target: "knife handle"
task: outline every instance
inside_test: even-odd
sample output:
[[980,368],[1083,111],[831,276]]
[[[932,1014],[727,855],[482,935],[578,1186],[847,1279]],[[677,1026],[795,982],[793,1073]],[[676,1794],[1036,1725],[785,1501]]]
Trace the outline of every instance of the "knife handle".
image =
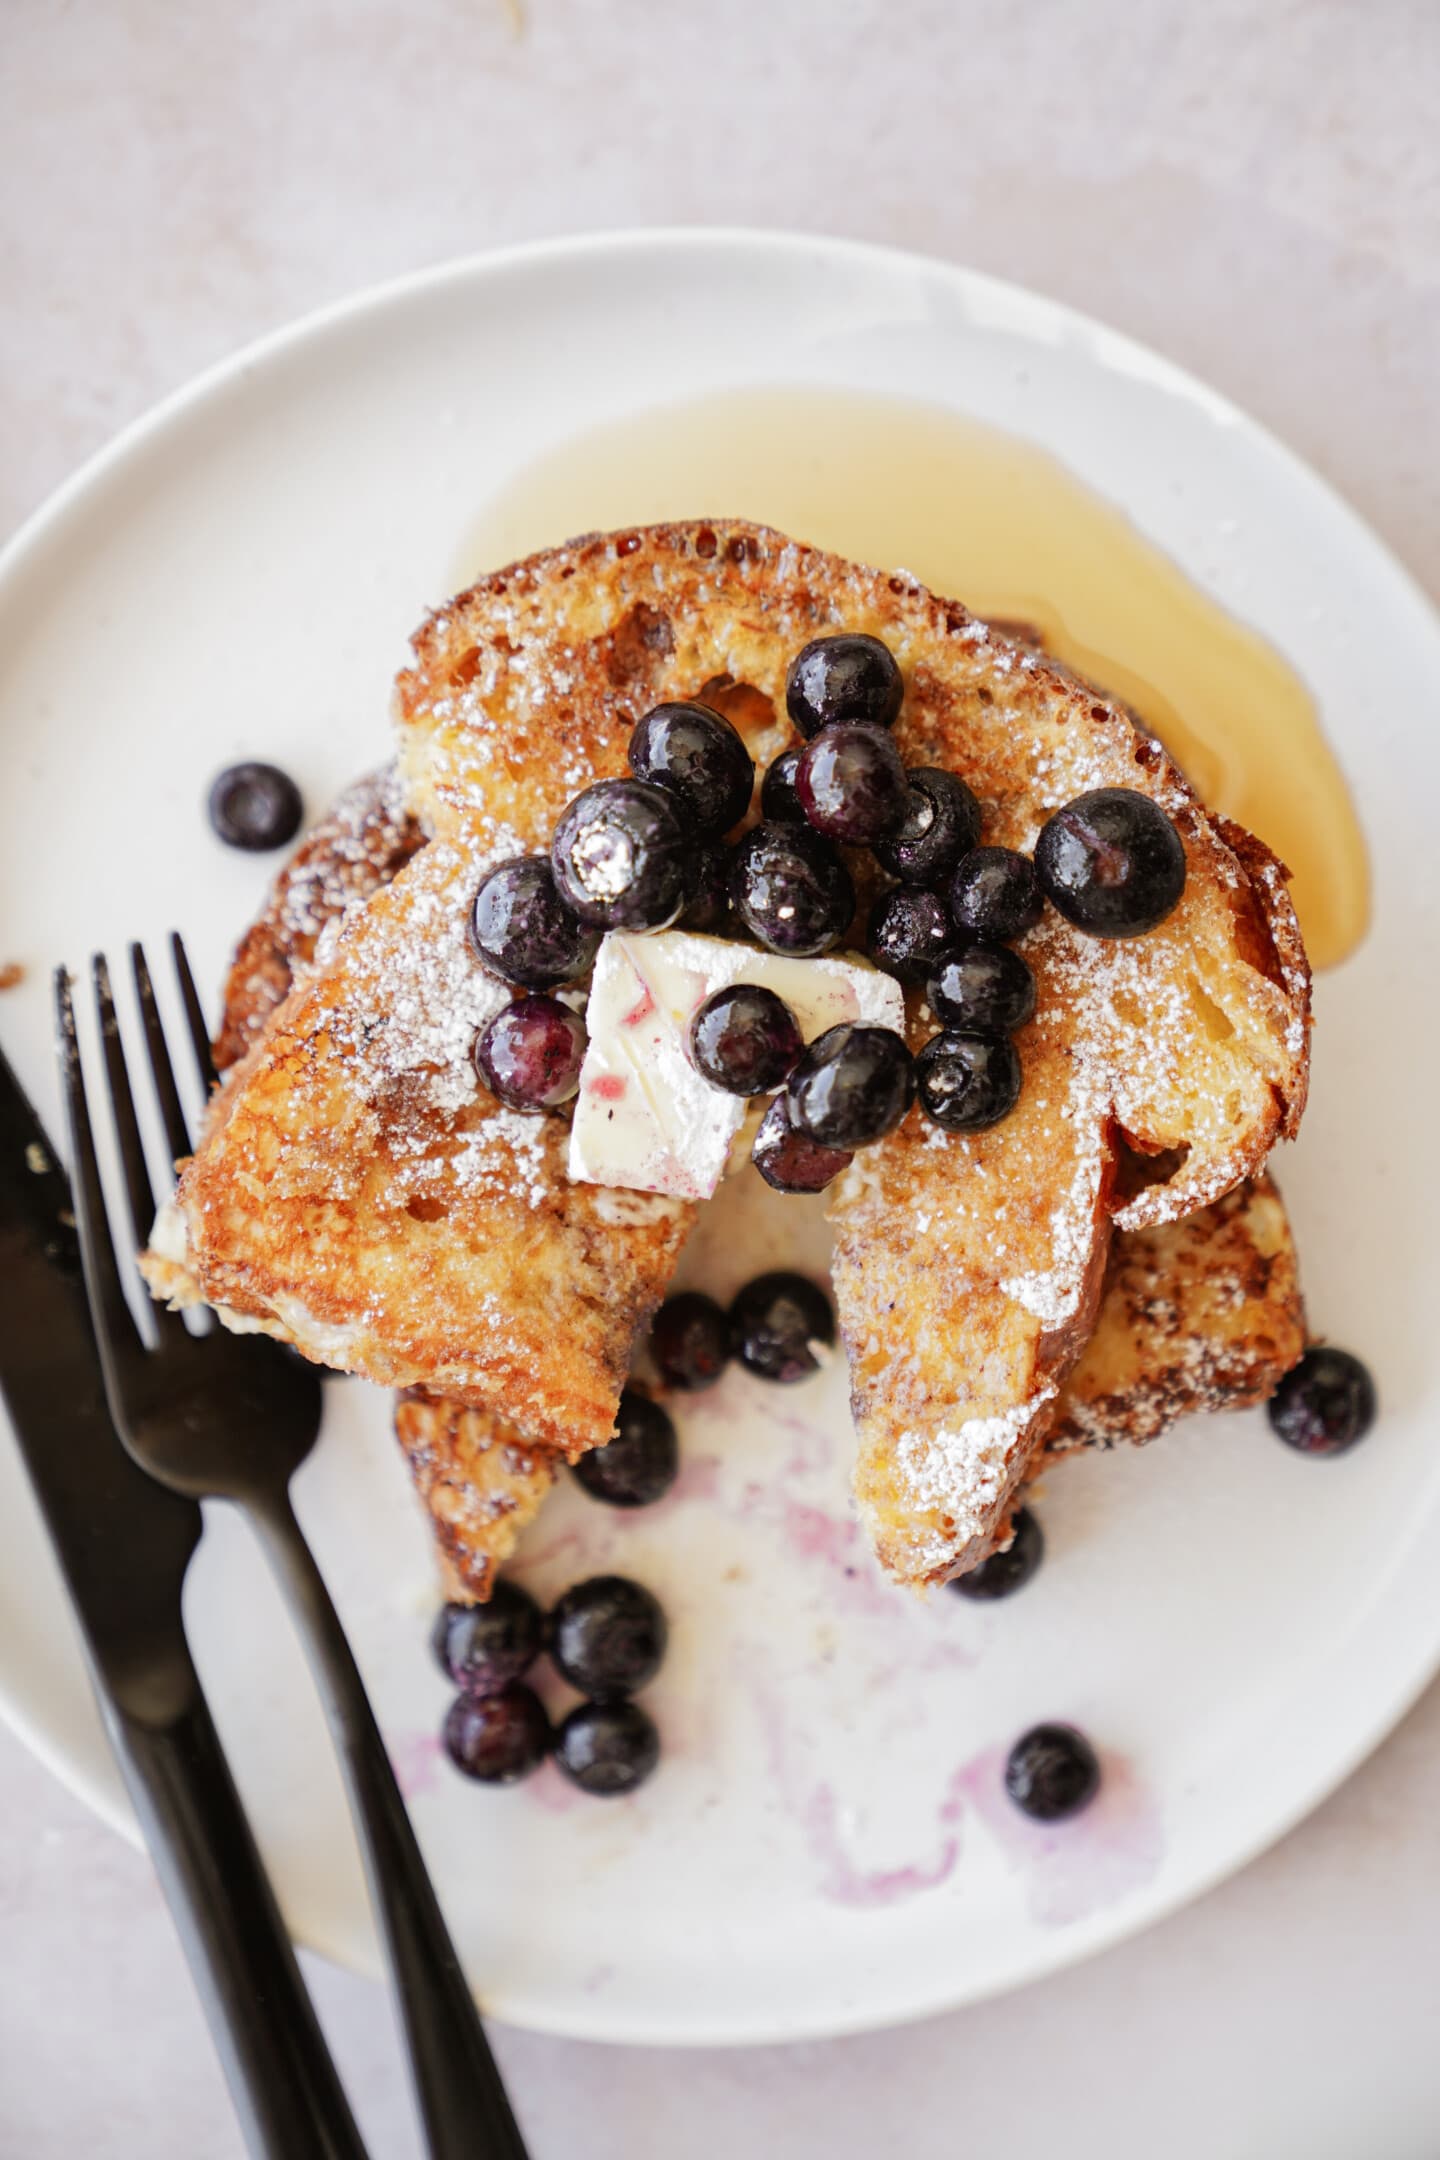
[[197,1677],[186,1708],[154,1725],[101,1700],[110,1735],[198,1989],[248,2147],[257,2160],[366,2160],[366,2154],[300,1971]]
[[408,2052],[431,2160],[527,2160],[526,2148],[409,1819],[353,1653],[314,1557],[284,1492],[250,1502],[249,1513],[281,1582],[309,1656],[341,1765]]

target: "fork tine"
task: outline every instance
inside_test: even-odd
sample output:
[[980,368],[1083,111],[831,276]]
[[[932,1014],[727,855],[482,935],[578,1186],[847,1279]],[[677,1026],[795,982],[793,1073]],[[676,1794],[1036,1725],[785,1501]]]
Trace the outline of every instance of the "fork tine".
[[154,1220],[155,1205],[114,1005],[107,961],[102,953],[92,958],[92,975],[114,1125],[119,1148],[136,1247],[147,1244]]
[[88,1295],[102,1350],[110,1360],[143,1352],[143,1345],[124,1293],[107,1215],[87,1104],[68,972],[62,967],[55,970],[56,1047],[71,1146],[72,1188]]
[[180,933],[171,933],[171,945],[175,968],[202,1085],[207,1097],[219,1084],[202,1007]]
[[192,1152],[185,1118],[155,996],[152,980],[142,945],[134,942],[129,949],[149,1061],[159,1103],[172,1165]]

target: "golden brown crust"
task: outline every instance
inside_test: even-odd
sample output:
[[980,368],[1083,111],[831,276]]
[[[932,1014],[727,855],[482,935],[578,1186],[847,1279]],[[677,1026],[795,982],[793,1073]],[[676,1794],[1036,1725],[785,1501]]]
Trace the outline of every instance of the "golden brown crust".
[[390,880],[423,843],[423,832],[406,809],[393,764],[354,782],[307,834],[273,883],[258,917],[239,942],[225,982],[221,1024],[214,1046],[216,1067],[223,1072],[234,1065],[251,1049],[298,974],[312,962],[319,935],[348,906],[362,901]]
[[416,1391],[402,1395],[396,1403],[395,1429],[419,1495],[432,1520],[443,1593],[454,1603],[482,1603],[490,1596],[497,1573],[540,1508],[565,1458],[523,1440],[510,1425],[488,1413]]
[[[982,796],[988,840],[1029,849],[1047,812],[1088,787],[1117,783],[1151,793],[1173,817],[1187,849],[1188,890],[1171,919],[1140,941],[1093,941],[1051,916],[1026,941],[1041,1005],[1021,1044],[1027,1084],[1016,1114],[985,1136],[947,1136],[918,1116],[861,1158],[836,1190],[837,1293],[855,1384],[861,1502],[883,1562],[902,1581],[937,1580],[979,1558],[1036,1446],[1056,1388],[1079,1350],[1101,1279],[1118,1134],[1146,1156],[1174,1155],[1173,1174],[1114,1204],[1118,1220],[1139,1226],[1191,1212],[1256,1170],[1303,1097],[1307,1024],[1294,991],[1244,950],[1247,924],[1270,924],[1278,903],[1209,820],[1161,748],[1113,704],[904,578],[872,572],[739,522],[669,526],[577,542],[482,581],[423,626],[396,695],[409,806],[437,839],[341,930],[333,954],[290,999],[180,1188],[202,1288],[286,1331],[313,1353],[506,1408],[542,1438],[579,1413],[570,1439],[596,1440],[617,1346],[659,1287],[679,1235],[630,1239],[569,1188],[560,1215],[589,1223],[588,1255],[619,1323],[584,1347],[578,1388],[556,1371],[588,1324],[582,1295],[567,1326],[556,1299],[537,1313],[516,1259],[515,1178],[550,1202],[558,1192],[553,1146],[520,1141],[472,1098],[459,1103],[460,1033],[483,1013],[450,932],[486,863],[545,842],[564,801],[591,780],[621,771],[632,722],[647,706],[727,677],[758,692],[745,733],[762,759],[786,740],[782,695],[787,663],[806,638],[843,626],[883,636],[902,665],[908,692],[896,734],[907,759],[959,769]],[[467,1155],[479,1125],[491,1206],[467,1215],[464,1178],[446,1190],[448,1229],[407,1230],[417,1162]],[[472,1282],[478,1236],[504,1240],[505,1263]],[[398,1013],[421,959],[418,1024]],[[481,1349],[477,1334],[507,1337],[510,1355]],[[546,1229],[546,1252],[573,1247]],[[511,1219],[502,1224],[507,1153]]]
[[1117,1234],[1095,1328],[1061,1395],[1046,1440],[1047,1455],[1150,1441],[1182,1415],[1243,1408],[1266,1400],[1306,1347],[1306,1325],[1293,1238],[1280,1196],[1269,1176],[1263,1174],[1179,1223]]
[[[1173,1226],[1116,1234],[1095,1327],[1067,1381],[1037,1469],[1062,1452],[1146,1441],[1182,1415],[1240,1407],[1265,1399],[1304,1347],[1304,1326],[1293,1244],[1276,1188],[1265,1176]],[[330,916],[389,881],[422,840],[418,825],[394,812],[395,787],[383,773],[355,785],[311,832],[274,884],[227,977],[216,1061],[223,1069],[257,1039]],[[396,1429],[420,1496],[432,1520],[445,1595],[459,1602],[482,1601],[548,1492],[563,1458],[525,1442],[512,1427],[491,1415],[415,1391],[397,1401]],[[274,961],[261,969],[246,960],[259,950]],[[307,888],[303,909],[292,898],[303,876]],[[733,695],[710,693],[735,708]]]

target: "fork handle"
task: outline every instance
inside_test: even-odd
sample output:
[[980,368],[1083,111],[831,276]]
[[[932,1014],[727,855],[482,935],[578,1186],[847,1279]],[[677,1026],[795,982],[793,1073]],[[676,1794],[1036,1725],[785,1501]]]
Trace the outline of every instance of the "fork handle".
[[286,1493],[248,1503],[252,1517],[306,1644],[340,1760],[404,2031],[431,2160],[527,2160],[527,2154],[475,2003],[451,1940],[346,1635]]
[[102,1711],[196,1983],[250,2152],[259,2160],[366,2160],[366,2153],[343,2092],[197,1679],[187,1707],[158,1725],[124,1712],[102,1691]]

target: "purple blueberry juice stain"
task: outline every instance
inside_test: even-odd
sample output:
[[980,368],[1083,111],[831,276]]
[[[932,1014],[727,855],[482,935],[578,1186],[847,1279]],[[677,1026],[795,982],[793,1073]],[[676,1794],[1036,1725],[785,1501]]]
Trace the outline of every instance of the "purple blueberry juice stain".
[[1001,1849],[1012,1872],[1025,1876],[1029,1917],[1046,1926],[1070,1925],[1131,1894],[1153,1878],[1165,1853],[1160,1805],[1126,1756],[1100,1749],[1101,1785],[1094,1799],[1082,1812],[1066,1820],[1041,1824],[1024,1815],[1010,1799],[1003,1785],[1007,1747],[987,1748],[955,1772],[946,1804],[971,1807]]
[[561,1774],[552,1761],[546,1761],[520,1788],[531,1803],[548,1814],[567,1814],[587,1804],[585,1796]]
[[827,1902],[858,1909],[875,1909],[899,1904],[941,1886],[955,1870],[961,1852],[960,1807],[947,1797],[941,1809],[937,1847],[927,1855],[884,1868],[863,1868],[850,1851],[843,1834],[841,1801],[829,1780],[811,1781],[797,1765],[797,1734],[780,1701],[763,1681],[751,1678],[750,1692],[765,1751],[769,1776],[787,1814],[800,1830],[817,1871],[816,1892]]
[[[832,1786],[823,1783],[813,1790],[799,1812],[799,1820],[820,1868],[819,1893],[829,1902],[860,1909],[891,1906],[937,1887],[951,1876],[959,1859],[961,1843],[957,1827],[943,1834],[936,1854],[928,1861],[917,1861],[886,1869],[861,1869],[847,1850],[841,1833],[839,1804]],[[947,1818],[958,1825],[958,1808]]]
[[401,1795],[408,1801],[437,1789],[438,1771],[443,1751],[439,1740],[434,1734],[420,1731],[408,1731],[386,1737],[386,1746]]
[[546,1566],[553,1561],[572,1554],[578,1558],[587,1551],[593,1556],[593,1548],[576,1528],[569,1528],[543,1545],[524,1547],[506,1565],[507,1574],[520,1575]]

